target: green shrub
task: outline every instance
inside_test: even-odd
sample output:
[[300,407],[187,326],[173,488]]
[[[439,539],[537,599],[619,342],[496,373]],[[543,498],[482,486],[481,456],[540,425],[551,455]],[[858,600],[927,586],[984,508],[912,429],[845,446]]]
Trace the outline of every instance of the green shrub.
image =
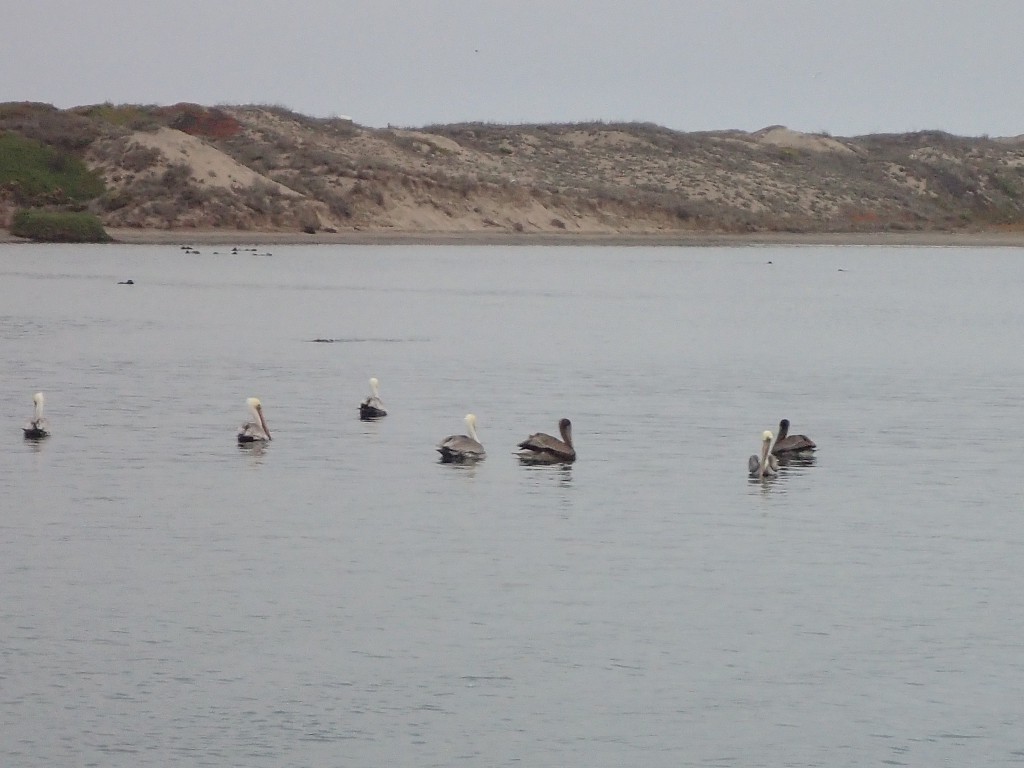
[[14,216],[10,231],[12,235],[23,237],[38,241],[53,242],[108,242],[112,239],[106,232],[100,220],[94,214],[75,212],[58,212],[27,210],[19,210]]
[[90,200],[103,194],[105,186],[101,178],[87,169],[83,161],[73,155],[12,133],[0,134],[0,187],[12,191],[16,202],[21,205],[36,205]]

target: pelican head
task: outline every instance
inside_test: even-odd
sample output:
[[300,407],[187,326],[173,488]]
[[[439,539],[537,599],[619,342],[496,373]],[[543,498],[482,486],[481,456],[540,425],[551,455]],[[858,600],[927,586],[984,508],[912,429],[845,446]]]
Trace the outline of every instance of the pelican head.
[[771,442],[773,438],[773,433],[769,430],[765,430],[762,435],[762,440],[765,442]]
[[479,442],[476,431],[476,426],[477,420],[474,414],[470,413],[465,416],[464,420],[468,430],[470,437]]
[[372,393],[374,397],[379,397],[379,382],[376,377],[372,377],[369,381],[370,388]]
[[258,398],[254,397],[249,397],[246,402],[248,407],[257,411],[260,411],[262,408],[261,402]]
[[38,392],[33,395],[34,413],[34,418],[37,420],[42,417],[44,404],[44,396],[42,392]]

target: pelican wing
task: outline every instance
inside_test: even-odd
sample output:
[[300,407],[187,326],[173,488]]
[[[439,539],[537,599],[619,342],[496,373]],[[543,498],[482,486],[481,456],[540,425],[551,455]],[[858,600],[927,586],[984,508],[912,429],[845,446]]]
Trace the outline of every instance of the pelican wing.
[[805,435],[789,435],[777,441],[773,447],[773,454],[804,451],[812,451],[816,449],[816,444],[809,438]]
[[545,433],[534,433],[517,445],[527,456],[531,453],[539,456],[550,455],[554,458],[569,461],[575,460],[575,451],[563,441]]
[[518,444],[519,448],[538,452],[548,450],[552,448],[564,445],[560,440],[546,433],[534,433]]
[[49,427],[46,418],[39,418],[31,421],[23,428],[23,433],[26,438],[35,439],[43,438],[49,436]]
[[240,428],[238,435],[239,442],[248,442],[265,441],[270,439],[259,423],[251,422],[246,422]]
[[370,395],[359,405],[360,417],[364,419],[382,417],[388,415],[384,408],[382,400],[378,396]]
[[756,476],[760,470],[760,459],[758,455],[752,453],[748,460],[748,471],[751,476]]
[[438,445],[437,449],[443,460],[451,461],[479,459],[485,456],[485,450],[481,443],[465,435],[452,435],[447,437]]

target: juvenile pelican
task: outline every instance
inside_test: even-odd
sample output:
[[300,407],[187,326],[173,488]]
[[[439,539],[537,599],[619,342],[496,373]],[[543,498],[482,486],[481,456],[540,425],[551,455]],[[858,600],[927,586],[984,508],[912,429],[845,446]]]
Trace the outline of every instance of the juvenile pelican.
[[363,420],[370,420],[382,417],[388,415],[379,396],[379,384],[378,379],[374,377],[369,380],[371,395],[364,400],[359,406],[360,418]]
[[764,431],[762,437],[762,446],[760,456],[753,454],[748,458],[748,470],[751,477],[762,478],[776,475],[779,467],[778,459],[771,453],[771,449],[773,437],[771,431]]
[[272,438],[264,417],[261,402],[257,397],[249,397],[246,402],[250,412],[250,420],[242,425],[237,437],[239,444],[261,443],[270,441]]
[[42,392],[38,392],[33,395],[34,411],[32,420],[23,427],[24,437],[27,439],[41,439],[49,436],[49,428],[47,420],[43,417],[44,400],[44,396]]
[[473,462],[484,458],[486,454],[484,448],[478,439],[476,431],[476,416],[471,413],[466,415],[464,419],[469,435],[451,435],[447,437],[438,445],[437,450],[441,455],[441,463],[464,463]]
[[570,420],[564,417],[558,423],[561,440],[545,433],[534,433],[517,445],[520,450],[516,453],[524,463],[571,463],[575,461],[576,455],[572,439],[572,426]]
[[805,435],[788,435],[790,423],[788,419],[781,419],[779,426],[779,431],[772,450],[773,455],[789,455],[808,451],[812,451],[816,449],[816,444]]

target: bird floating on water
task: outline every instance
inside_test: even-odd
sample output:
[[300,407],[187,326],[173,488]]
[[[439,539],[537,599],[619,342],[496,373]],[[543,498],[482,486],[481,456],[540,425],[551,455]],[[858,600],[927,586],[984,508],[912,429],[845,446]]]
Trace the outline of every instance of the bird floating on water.
[[576,455],[572,438],[572,426],[570,420],[564,417],[558,423],[561,440],[545,433],[534,433],[518,444],[520,450],[516,453],[523,463],[553,464],[558,463],[571,463],[575,461]]
[[388,415],[379,396],[379,382],[377,378],[373,377],[369,381],[371,392],[370,396],[360,404],[359,411],[361,420],[371,420]]
[[33,397],[34,410],[32,419],[23,429],[25,439],[39,440],[50,435],[48,422],[43,415],[44,401],[44,396],[42,392],[36,392]]
[[246,400],[251,419],[242,425],[237,437],[239,445],[269,442],[272,438],[264,417],[261,402],[257,397],[251,397]]
[[486,454],[484,448],[478,439],[476,431],[476,418],[473,413],[465,415],[464,419],[469,435],[451,435],[442,440],[436,449],[441,455],[441,463],[467,463],[476,461],[484,458]]
[[762,435],[762,445],[760,455],[752,454],[748,460],[748,471],[751,477],[759,478],[770,477],[776,475],[778,471],[779,465],[778,459],[771,453],[771,449],[773,438],[771,431],[765,430]]
[[796,435],[788,435],[790,424],[788,419],[780,420],[778,436],[775,441],[772,450],[773,455],[780,456],[784,456],[813,451],[816,449],[816,444],[809,438],[805,435],[800,434]]

